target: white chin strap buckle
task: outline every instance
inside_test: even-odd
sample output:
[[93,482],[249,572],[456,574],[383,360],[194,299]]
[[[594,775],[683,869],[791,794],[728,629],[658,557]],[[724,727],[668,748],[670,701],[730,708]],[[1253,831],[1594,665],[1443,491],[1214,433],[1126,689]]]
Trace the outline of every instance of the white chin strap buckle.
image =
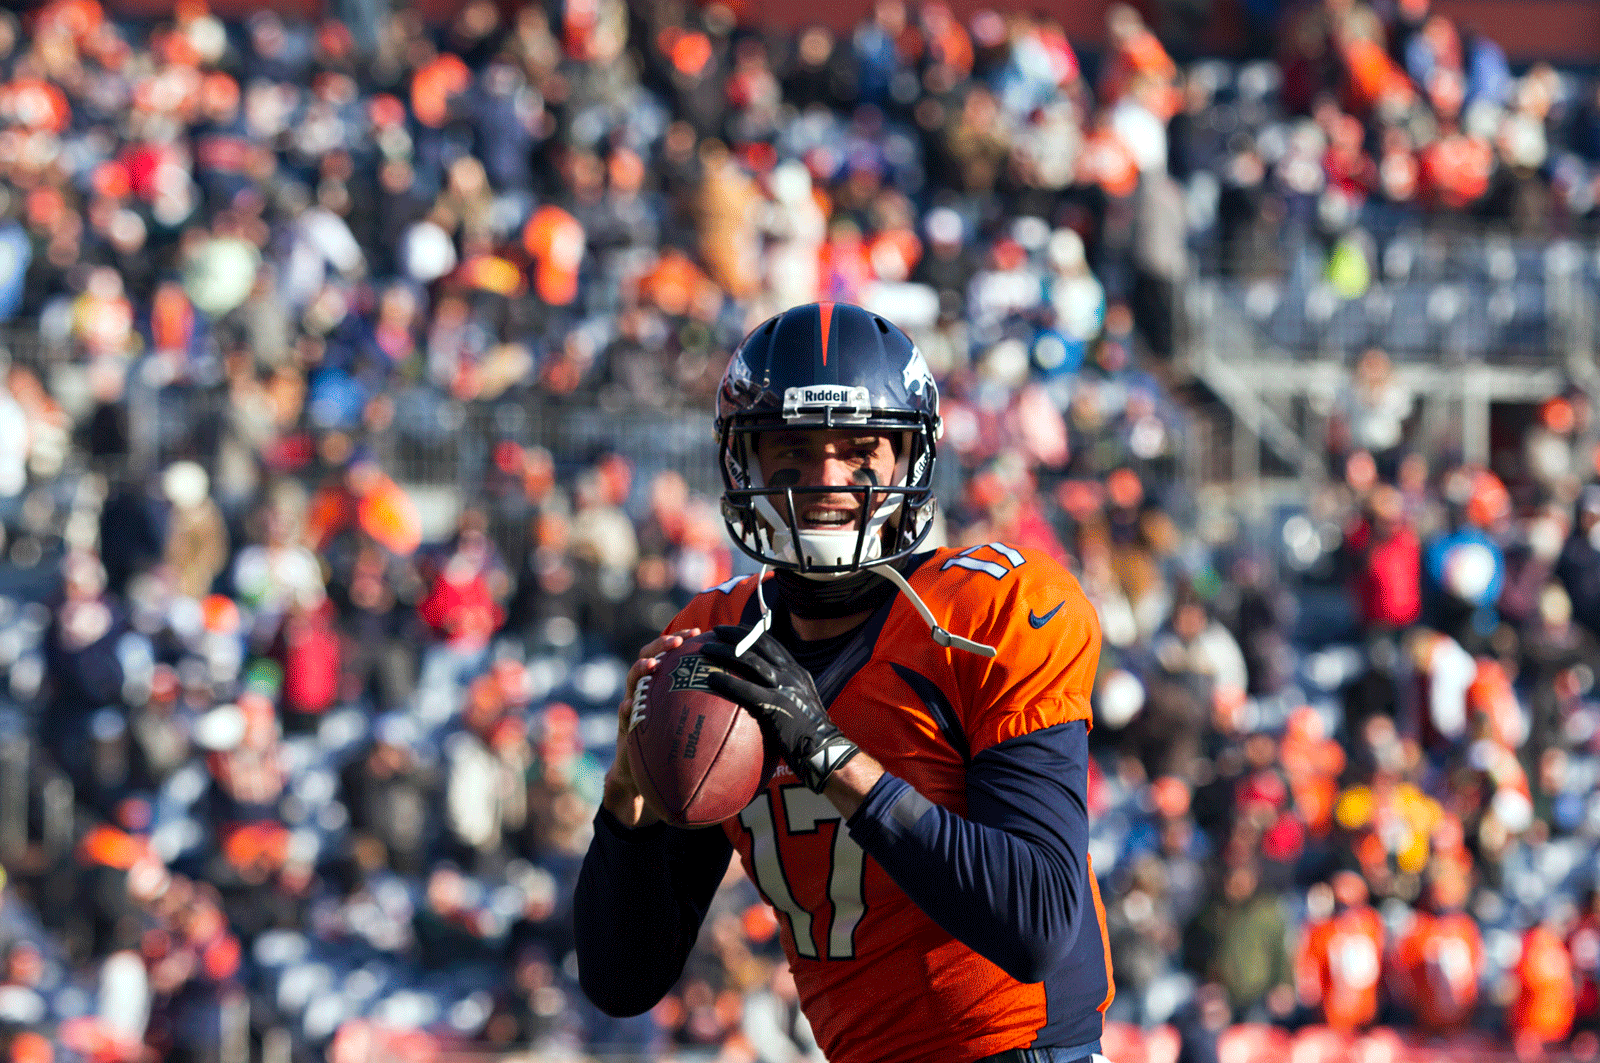
[[772,627],[773,617],[765,601],[763,584],[769,567],[763,564],[756,577],[755,591],[760,609],[759,617],[748,633],[738,643],[734,648],[735,657],[742,657],[764,633]]
[[998,654],[994,647],[952,634],[936,622],[930,610],[900,572],[892,564],[880,563],[870,569],[891,581],[909,600],[930,629],[933,640],[941,647],[957,649],[987,658],[993,658]]

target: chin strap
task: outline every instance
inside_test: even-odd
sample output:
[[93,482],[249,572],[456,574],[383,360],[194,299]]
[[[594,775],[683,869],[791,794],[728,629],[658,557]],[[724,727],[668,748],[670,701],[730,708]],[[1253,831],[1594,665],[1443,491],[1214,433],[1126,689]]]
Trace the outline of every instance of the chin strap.
[[770,567],[763,564],[756,577],[755,593],[760,607],[760,615],[748,634],[735,646],[734,655],[740,657],[765,633],[772,627],[773,616],[765,601],[763,585]]
[[934,642],[943,647],[958,649],[987,658],[993,658],[998,654],[994,647],[952,634],[936,622],[929,608],[901,574],[892,564],[884,563],[867,567],[894,583],[910,601],[930,629]]
[[[941,646],[965,651],[986,658],[993,658],[998,654],[994,647],[952,634],[937,623],[928,607],[892,563],[881,563],[867,567],[892,582],[909,600],[930,629],[934,642]],[[747,634],[734,648],[734,656],[741,656],[772,626],[773,616],[765,601],[763,584],[769,567],[764,564],[758,574],[755,591],[760,608],[760,616]]]

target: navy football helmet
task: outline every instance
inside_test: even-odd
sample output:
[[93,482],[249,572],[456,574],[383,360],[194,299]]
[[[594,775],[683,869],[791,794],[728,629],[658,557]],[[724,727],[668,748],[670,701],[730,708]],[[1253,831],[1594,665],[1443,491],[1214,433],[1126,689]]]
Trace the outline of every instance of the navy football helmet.
[[[940,428],[937,386],[924,357],[905,333],[877,314],[849,304],[827,302],[794,307],[767,320],[747,336],[730,359],[718,393],[716,423],[724,488],[722,511],[731,535],[744,551],[762,564],[820,579],[840,578],[868,567],[893,563],[911,554],[929,533],[934,509],[932,478]],[[864,428],[890,435],[896,445],[896,470],[892,483],[815,488],[764,485],[756,455],[756,439],[764,431],[798,429]],[[853,529],[801,529],[794,519],[807,494],[857,495],[861,508]],[[788,501],[782,510],[772,502],[779,495]]]

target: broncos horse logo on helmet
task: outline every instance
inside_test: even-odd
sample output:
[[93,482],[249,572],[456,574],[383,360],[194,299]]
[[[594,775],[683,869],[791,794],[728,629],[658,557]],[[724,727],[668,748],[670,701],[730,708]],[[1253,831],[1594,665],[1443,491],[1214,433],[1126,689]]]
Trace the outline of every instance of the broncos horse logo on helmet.
[[[723,516],[734,539],[745,553],[765,565],[819,579],[833,579],[907,558],[928,535],[935,506],[931,486],[940,424],[937,386],[924,358],[906,333],[880,316],[853,305],[823,302],[796,307],[774,316],[752,331],[733,354],[718,391],[716,424],[724,485]],[[763,483],[755,445],[760,433],[777,430],[859,428],[888,435],[895,444],[896,470],[892,483],[828,487],[773,486]],[[855,494],[861,508],[853,529],[800,528],[794,517],[807,494]],[[787,500],[787,506],[774,505],[775,497]]]

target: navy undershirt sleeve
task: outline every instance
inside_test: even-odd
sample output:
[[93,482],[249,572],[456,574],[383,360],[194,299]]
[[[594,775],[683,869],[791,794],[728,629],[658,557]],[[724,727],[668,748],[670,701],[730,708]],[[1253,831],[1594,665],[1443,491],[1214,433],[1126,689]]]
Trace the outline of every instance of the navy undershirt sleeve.
[[630,831],[602,808],[595,818],[593,838],[581,868],[574,899],[574,922],[580,986],[599,1010],[615,1017],[638,1015],[652,1008],[676,984],[734,849],[722,829],[684,830],[660,823]]
[[1086,804],[1087,726],[1078,720],[1010,739],[975,755],[967,774],[968,811],[965,818],[927,800],[901,779],[885,773],[847,824],[850,834],[912,900],[944,930],[1022,983],[1039,983],[1066,960],[1085,919],[1095,921],[1087,874],[1088,817]]

